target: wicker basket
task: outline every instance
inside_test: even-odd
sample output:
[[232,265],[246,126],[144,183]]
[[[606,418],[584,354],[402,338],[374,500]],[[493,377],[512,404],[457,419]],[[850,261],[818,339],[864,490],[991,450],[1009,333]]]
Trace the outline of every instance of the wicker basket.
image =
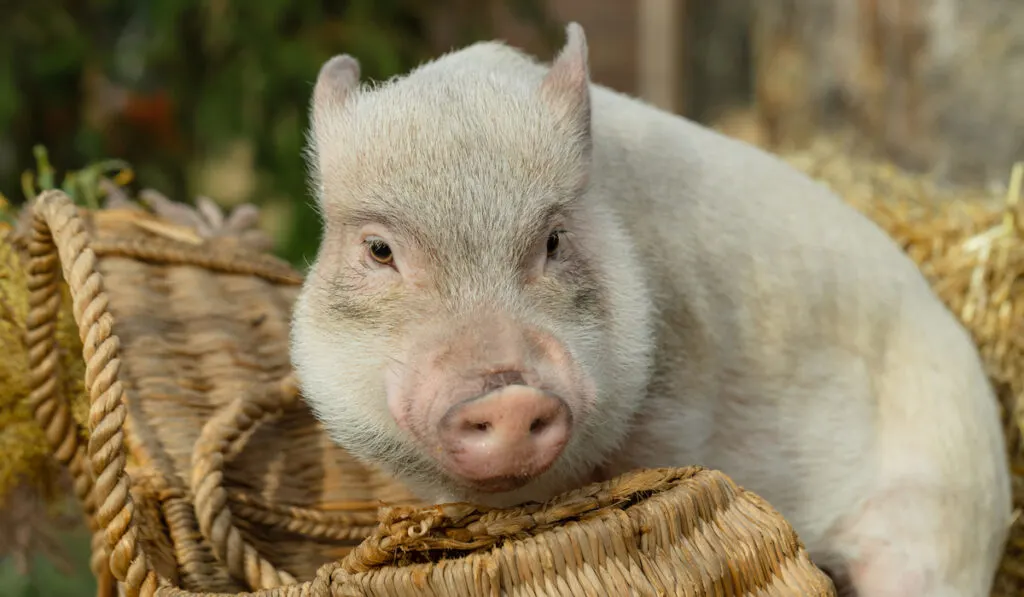
[[[47,191],[34,201],[27,242],[29,309],[26,331],[32,409],[55,455],[72,474],[94,536],[93,569],[104,597],[119,588],[129,595],[210,595],[255,591],[261,595],[834,595],[831,580],[814,566],[789,524],[759,497],[736,486],[722,473],[696,468],[639,471],[561,496],[547,504],[492,511],[461,504],[422,507],[399,483],[359,463],[330,442],[301,400],[292,377],[287,348],[290,309],[302,279],[292,268],[230,235],[202,239],[192,230],[135,209],[79,210],[61,191]],[[67,394],[57,330],[63,306],[61,273],[70,291],[72,315],[79,328],[89,406],[86,430],[73,412],[74,397]]]

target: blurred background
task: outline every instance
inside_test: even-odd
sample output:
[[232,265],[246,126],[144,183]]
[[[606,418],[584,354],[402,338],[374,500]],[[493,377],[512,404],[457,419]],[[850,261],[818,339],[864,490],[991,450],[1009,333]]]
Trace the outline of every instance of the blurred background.
[[[173,199],[190,203],[202,194],[227,208],[250,201],[262,209],[262,226],[275,238],[277,253],[300,268],[315,255],[320,225],[310,206],[302,157],[308,98],[318,69],[329,56],[345,51],[359,57],[366,79],[387,79],[447,50],[482,39],[500,38],[547,59],[564,43],[564,23],[576,19],[587,31],[593,80],[775,151],[795,151],[827,136],[850,152],[879,157],[907,170],[930,174],[943,184],[998,188],[1006,183],[1012,162],[1024,158],[1024,3],[1013,0],[437,0],[5,0],[0,23],[0,191],[14,206],[24,202],[23,172],[36,166],[33,147],[42,144],[58,174],[110,157],[127,161],[135,173],[132,186],[155,188]],[[45,517],[32,505],[40,496],[31,492],[0,506],[0,537],[23,538],[0,548],[0,596],[71,596],[96,594],[88,570],[88,537],[65,512],[53,534],[37,532]]]

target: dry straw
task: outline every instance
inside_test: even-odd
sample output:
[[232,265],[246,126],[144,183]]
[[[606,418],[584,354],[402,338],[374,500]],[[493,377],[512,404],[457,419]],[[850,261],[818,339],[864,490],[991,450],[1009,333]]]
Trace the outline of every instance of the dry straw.
[[[256,249],[254,237],[226,232],[235,219],[207,209],[200,216],[151,197],[161,218],[120,201],[118,209],[82,211],[61,191],[46,191],[26,213],[21,234],[8,237],[28,273],[24,336],[27,403],[53,455],[71,471],[95,537],[93,567],[105,596],[117,580],[129,595],[237,594],[248,590],[263,595],[654,595],[833,595],[832,583],[813,564],[789,524],[757,496],[737,487],[721,473],[694,468],[641,471],[563,495],[548,504],[489,511],[461,504],[420,508],[405,489],[379,472],[360,465],[329,441],[298,396],[288,360],[288,318],[301,278],[285,264]],[[56,334],[61,311],[69,308],[78,329],[87,401],[61,390],[70,374],[59,357],[72,343]],[[81,401],[89,407],[84,424],[72,414]],[[64,287],[70,291],[70,303],[60,302]]]

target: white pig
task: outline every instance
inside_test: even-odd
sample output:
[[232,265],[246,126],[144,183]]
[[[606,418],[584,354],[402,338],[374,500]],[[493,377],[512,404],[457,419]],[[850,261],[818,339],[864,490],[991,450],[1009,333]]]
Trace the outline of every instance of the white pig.
[[590,81],[585,32],[572,22],[564,48],[550,66],[498,41],[473,44],[377,86],[361,85],[357,59],[343,54],[324,63],[312,93],[308,159],[324,227],[322,244],[294,310],[292,356],[306,400],[335,441],[359,458],[392,472],[426,501],[466,500],[494,506],[551,498],[556,493],[638,467],[704,466],[718,469],[771,502],[794,526],[816,563],[861,597],[982,597],[989,590],[1007,536],[1011,510],[1007,457],[993,392],[970,335],[938,299],[916,266],[882,230],[819,184],[769,154]]

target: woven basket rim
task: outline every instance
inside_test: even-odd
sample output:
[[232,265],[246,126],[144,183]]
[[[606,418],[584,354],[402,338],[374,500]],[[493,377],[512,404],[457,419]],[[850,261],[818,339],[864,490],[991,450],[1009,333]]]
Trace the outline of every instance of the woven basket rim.
[[[497,547],[506,542],[541,536],[566,523],[599,524],[602,516],[614,511],[626,512],[653,497],[684,489],[689,482],[705,480],[708,485],[714,484],[732,497],[750,495],[722,472],[696,465],[684,467],[671,467],[631,470],[605,481],[592,483],[557,495],[545,502],[530,502],[510,508],[488,508],[477,504],[459,502],[422,506],[397,506],[380,508],[378,529],[360,546],[378,551],[372,562],[355,563],[362,555],[359,548],[342,561],[343,567],[364,570],[382,567],[412,567],[426,563],[416,556],[424,554],[442,552],[445,560],[459,560],[478,554],[480,549]],[[436,558],[428,558],[428,562],[436,562]]]

